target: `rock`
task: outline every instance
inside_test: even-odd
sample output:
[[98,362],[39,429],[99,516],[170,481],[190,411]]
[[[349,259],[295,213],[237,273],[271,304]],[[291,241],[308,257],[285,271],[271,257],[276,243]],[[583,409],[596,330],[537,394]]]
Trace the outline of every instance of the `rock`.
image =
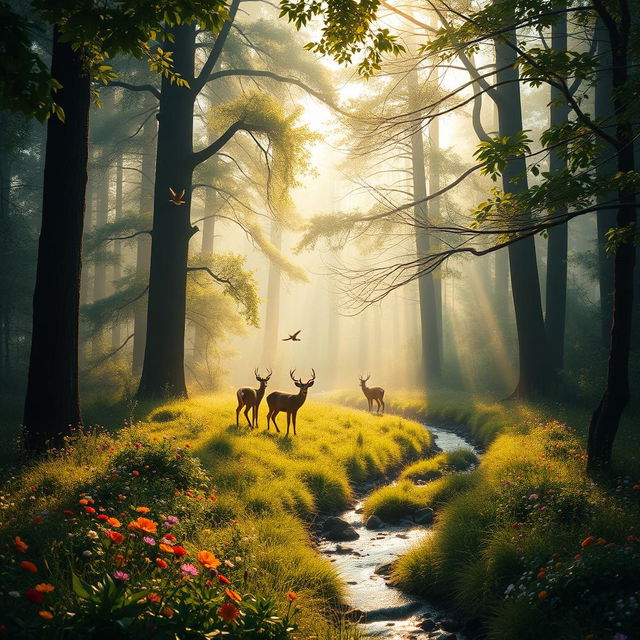
[[422,631],[428,632],[432,631],[436,628],[436,624],[432,619],[428,618],[427,618],[423,620],[417,625]]
[[339,554],[347,554],[354,553],[354,549],[350,547],[346,547],[339,544],[338,544],[335,549],[334,553]]
[[359,514],[363,513],[363,509],[364,508],[360,507],[356,509],[355,508],[355,513],[358,514]]
[[394,560],[389,562],[383,563],[376,566],[373,572],[378,575],[387,576],[391,574],[393,570],[395,565]]
[[370,611],[363,612],[364,616],[363,621],[366,622],[382,621],[387,620],[404,620],[408,618],[425,605],[421,602],[415,601],[403,605],[386,607]]
[[421,525],[432,524],[434,519],[434,513],[433,509],[429,508],[425,508],[419,510],[415,512],[414,517],[415,522]]
[[407,527],[413,527],[415,523],[414,521],[408,518],[404,518],[398,523],[402,526]]
[[444,619],[440,624],[441,629],[447,632],[454,633],[462,630],[463,626],[460,622],[454,620],[448,619]]
[[403,533],[399,533],[398,535],[397,533],[395,537],[402,539],[408,539],[408,535]]
[[356,585],[359,583],[356,581],[348,581],[347,584],[350,585]]
[[347,621],[356,622],[363,622],[366,618],[366,613],[359,609],[352,609],[344,612],[344,617]]
[[376,514],[370,516],[367,520],[365,525],[367,529],[378,529],[383,526],[383,522]]
[[322,528],[323,534],[326,539],[339,542],[356,540],[360,537],[354,527],[344,520],[336,516],[328,517],[325,521]]

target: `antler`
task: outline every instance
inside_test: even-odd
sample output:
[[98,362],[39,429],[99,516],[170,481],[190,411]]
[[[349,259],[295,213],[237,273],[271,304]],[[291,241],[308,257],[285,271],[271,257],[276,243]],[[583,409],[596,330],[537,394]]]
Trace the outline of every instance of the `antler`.
[[316,374],[315,375],[315,371],[312,367],[312,377],[307,381],[310,382],[313,380],[315,380]]
[[257,367],[254,371],[254,374],[256,378],[260,378],[258,369]]
[[267,370],[268,374],[266,379],[268,380],[271,377],[272,373],[271,369],[267,368]]
[[301,379],[297,380],[295,378],[293,374],[295,373],[295,369],[291,370],[290,371],[290,375],[291,379],[295,382],[301,382]]

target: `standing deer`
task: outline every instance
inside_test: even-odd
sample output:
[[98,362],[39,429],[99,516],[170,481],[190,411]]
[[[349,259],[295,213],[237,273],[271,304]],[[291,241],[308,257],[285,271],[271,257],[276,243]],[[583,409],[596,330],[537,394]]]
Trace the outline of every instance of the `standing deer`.
[[378,414],[382,405],[382,413],[384,413],[385,406],[383,398],[385,393],[383,388],[379,387],[367,387],[366,384],[370,377],[370,373],[366,378],[359,377],[362,390],[368,402],[368,408],[371,413],[374,399],[377,404],[377,412]]
[[[248,422],[248,424],[252,429],[258,427],[258,412],[259,406],[264,395],[267,384],[272,374],[271,370],[268,369],[268,374],[265,378],[260,376],[257,367],[254,371],[256,379],[260,384],[258,389],[245,387],[237,389],[238,406],[236,410],[236,424],[238,427],[239,416],[241,409],[245,408],[244,414]],[[252,408],[252,421],[249,420],[248,412]]]
[[277,433],[281,433],[276,422],[276,417],[280,411],[285,411],[287,415],[287,427],[286,436],[289,436],[290,423],[293,422],[293,431],[296,436],[296,416],[299,409],[304,403],[306,399],[308,390],[314,383],[316,375],[314,369],[312,369],[312,376],[305,384],[300,379],[296,380],[294,376],[295,369],[290,371],[290,377],[299,389],[299,393],[297,395],[274,391],[267,396],[267,402],[269,409],[267,417],[267,431],[270,427],[270,420],[272,420]]

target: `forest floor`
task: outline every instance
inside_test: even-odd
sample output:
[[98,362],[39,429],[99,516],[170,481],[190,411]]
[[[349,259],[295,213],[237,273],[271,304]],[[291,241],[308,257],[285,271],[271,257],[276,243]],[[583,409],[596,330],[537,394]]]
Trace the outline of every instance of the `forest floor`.
[[[123,422],[126,406],[95,406],[86,413],[92,423],[107,425],[74,435],[63,452],[35,464],[18,465],[14,446],[3,447],[7,480],[0,490],[0,532],[5,559],[2,599],[34,589],[35,582],[56,586],[36,608],[26,596],[11,604],[9,625],[15,638],[40,638],[70,621],[63,612],[73,611],[76,625],[92,625],[92,610],[78,585],[70,582],[69,569],[94,588],[112,562],[124,562],[112,540],[104,542],[106,516],[126,521],[141,514],[159,525],[170,512],[179,522],[164,521],[201,575],[187,579],[194,583],[206,573],[196,560],[199,550],[211,550],[225,563],[221,568],[238,592],[274,599],[268,611],[288,623],[293,601],[303,637],[350,638],[359,633],[342,619],[344,586],[331,566],[313,547],[308,527],[320,514],[344,509],[351,501],[354,487],[386,475],[399,475],[399,483],[372,493],[364,503],[364,517],[374,513],[390,520],[429,506],[437,512],[433,533],[397,562],[393,578],[406,590],[454,606],[460,618],[478,620],[493,639],[636,638],[640,622],[640,595],[636,579],[640,568],[640,448],[630,420],[622,428],[614,475],[595,481],[584,473],[584,433],[553,420],[553,416],[579,425],[586,412],[560,406],[538,407],[498,403],[453,393],[434,394],[404,393],[387,402],[388,415],[380,417],[344,405],[363,407],[360,394],[340,393],[309,401],[300,411],[296,438],[266,432],[264,406],[259,431],[235,425],[235,403],[227,396],[203,396],[158,407],[135,407],[137,417]],[[420,424],[391,412],[460,430],[485,449],[480,465],[468,473],[455,473],[470,462],[451,455],[416,461],[432,452],[431,436]],[[176,588],[166,600],[144,604],[157,623],[184,625],[198,608]],[[163,583],[132,558],[127,566],[130,583],[160,591]],[[113,625],[132,618],[123,603],[113,607]],[[144,547],[140,531],[138,551],[146,558],[159,554]],[[207,597],[230,599],[214,589]],[[15,535],[28,546],[22,554]],[[171,617],[163,613],[171,596]],[[37,568],[35,577],[23,561]]]

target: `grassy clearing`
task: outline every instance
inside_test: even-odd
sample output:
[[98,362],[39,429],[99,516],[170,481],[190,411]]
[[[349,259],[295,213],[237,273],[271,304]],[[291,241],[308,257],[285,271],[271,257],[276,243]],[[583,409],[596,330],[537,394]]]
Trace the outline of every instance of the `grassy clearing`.
[[414,482],[419,481],[429,481],[434,480],[452,472],[459,472],[466,471],[478,464],[479,458],[472,450],[462,448],[452,451],[439,454],[431,458],[418,461],[405,468],[402,472],[400,477]]
[[[20,600],[33,624],[28,637],[44,635],[43,625],[53,625],[63,609],[73,609],[74,596],[69,584],[69,566],[74,566],[86,580],[95,579],[105,555],[101,548],[85,547],[91,527],[101,532],[101,523],[77,505],[83,494],[91,495],[93,503],[126,523],[140,504],[152,508],[149,516],[159,521],[168,513],[176,513],[181,521],[173,530],[192,558],[199,549],[209,549],[235,566],[225,570],[245,592],[280,598],[290,590],[299,594],[301,632],[305,638],[311,633],[345,638],[351,631],[327,623],[326,613],[339,606],[343,588],[330,563],[317,556],[311,546],[306,524],[320,511],[346,507],[351,497],[351,485],[391,470],[431,449],[430,434],[420,425],[395,416],[377,417],[349,409],[310,402],[300,412],[296,439],[235,426],[235,404],[229,398],[207,396],[154,408],[140,422],[117,431],[91,430],[69,440],[67,451],[16,471],[0,491],[0,534],[7,543],[17,534],[30,545],[25,556],[18,555],[9,543],[3,551],[10,559],[4,579],[15,582],[18,593],[33,586],[32,581],[56,583],[56,590],[46,598],[56,616],[53,623],[42,620]],[[19,568],[18,560],[33,560],[40,569],[37,579]],[[74,534],[68,552],[60,553],[56,540],[67,539],[68,532]],[[82,560],[84,551],[92,550],[94,560]]]

